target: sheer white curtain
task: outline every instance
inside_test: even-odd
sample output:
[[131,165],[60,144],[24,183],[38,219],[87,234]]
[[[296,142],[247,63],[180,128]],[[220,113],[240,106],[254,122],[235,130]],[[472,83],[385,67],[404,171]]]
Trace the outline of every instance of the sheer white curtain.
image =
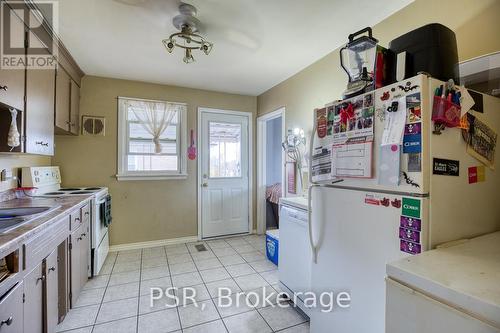
[[162,151],[162,148],[160,140],[161,135],[162,135],[171,123],[175,116],[181,113],[179,112],[185,108],[185,105],[152,101],[127,101],[127,109],[133,112],[134,115],[146,131],[153,136],[152,140],[155,145],[155,153],[159,155]]

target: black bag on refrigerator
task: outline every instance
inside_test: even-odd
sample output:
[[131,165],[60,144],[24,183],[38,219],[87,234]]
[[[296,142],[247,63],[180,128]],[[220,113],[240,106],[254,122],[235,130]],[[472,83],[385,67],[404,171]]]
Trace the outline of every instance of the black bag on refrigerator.
[[[393,40],[389,44],[389,48],[393,53],[395,64],[391,73],[391,83],[414,76],[419,72],[425,72],[437,79],[445,81],[452,79],[459,84],[458,55],[456,37],[454,32],[445,26],[437,23],[432,23],[409,32]],[[402,55],[398,56],[401,52],[406,52],[406,56]],[[400,70],[399,79],[396,73]],[[404,73],[400,72],[404,69]]]

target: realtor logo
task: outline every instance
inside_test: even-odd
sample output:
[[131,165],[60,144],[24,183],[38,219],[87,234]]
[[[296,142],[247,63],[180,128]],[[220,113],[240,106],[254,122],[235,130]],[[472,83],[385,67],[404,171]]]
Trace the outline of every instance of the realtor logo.
[[58,34],[58,1],[34,1],[36,8],[29,6],[23,1],[2,1],[0,5],[1,24],[0,25],[0,68],[5,69],[52,69],[56,67],[58,54],[57,40],[53,38],[46,28],[52,29],[54,36]]

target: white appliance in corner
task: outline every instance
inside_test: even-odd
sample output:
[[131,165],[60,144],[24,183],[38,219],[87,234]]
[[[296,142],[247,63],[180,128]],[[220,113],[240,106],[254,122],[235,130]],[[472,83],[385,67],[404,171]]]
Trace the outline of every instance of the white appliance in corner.
[[61,181],[60,170],[58,166],[51,166],[47,167],[28,167],[22,168],[22,187],[37,187],[36,197],[53,197],[80,196],[85,195],[91,197],[91,242],[89,245],[91,255],[89,259],[89,268],[88,277],[96,276],[100,271],[109,251],[109,241],[108,228],[102,219],[104,209],[103,204],[108,194],[108,189],[105,187],[60,187]]
[[[311,311],[311,333],[349,332],[364,333],[385,333],[385,280],[387,263],[430,249],[441,243],[491,232],[500,229],[498,197],[500,174],[485,167],[485,181],[469,184],[469,168],[480,167],[481,163],[469,154],[460,129],[447,127],[439,135],[435,134],[431,117],[435,89],[444,83],[423,75],[419,75],[357,97],[351,101],[355,112],[349,115],[348,105],[332,104],[334,124],[329,129],[327,108],[318,111],[322,139],[318,136],[316,114],[311,142],[310,203],[311,248],[313,253],[311,276],[311,287],[314,292],[349,292],[351,299],[350,308],[323,312],[318,308]],[[360,131],[373,124],[373,136],[372,147],[355,150],[345,146],[334,146],[331,131],[335,131],[335,119],[353,119],[353,115],[360,118],[347,123],[353,132]],[[405,123],[407,135],[415,135],[400,145],[381,146],[385,117],[400,117],[396,114],[388,116],[388,112],[404,112],[402,119]],[[484,112],[471,112],[476,118],[491,127],[496,133],[500,133],[500,100],[483,94]],[[345,176],[332,176],[333,172],[354,175],[364,174],[367,178],[349,178]],[[404,152],[405,142],[410,144],[413,155]],[[388,108],[397,100],[398,104],[394,111]],[[498,157],[495,161],[495,170],[500,167]],[[420,145],[419,152],[414,150],[414,143]],[[371,159],[371,167],[366,163]]]
[[310,266],[311,252],[308,237],[308,224],[307,199],[300,197],[289,197],[280,199],[280,218],[279,261],[278,270],[280,287],[291,295],[297,292],[296,304],[305,314],[309,316],[310,309],[304,305],[304,295],[299,293],[305,293],[310,291],[311,279],[311,264]]

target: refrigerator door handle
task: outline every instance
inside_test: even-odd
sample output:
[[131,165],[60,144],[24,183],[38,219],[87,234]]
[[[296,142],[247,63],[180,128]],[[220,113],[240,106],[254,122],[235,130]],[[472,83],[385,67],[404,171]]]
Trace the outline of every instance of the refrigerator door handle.
[[315,265],[317,262],[317,247],[314,243],[313,236],[313,229],[312,208],[312,193],[313,188],[321,186],[316,184],[311,184],[308,189],[308,221],[309,219],[308,228],[309,240],[312,253],[312,261]]
[[312,167],[312,162],[314,146],[314,141],[317,129],[316,114],[316,109],[314,112],[313,126],[309,143],[309,156],[310,160],[309,164],[308,181],[309,179],[308,196],[308,226],[309,240],[312,253],[312,261],[315,265],[317,262],[317,249],[314,243],[312,231],[313,231],[312,224],[313,224],[312,215],[312,193],[313,188],[320,186],[313,182]]

